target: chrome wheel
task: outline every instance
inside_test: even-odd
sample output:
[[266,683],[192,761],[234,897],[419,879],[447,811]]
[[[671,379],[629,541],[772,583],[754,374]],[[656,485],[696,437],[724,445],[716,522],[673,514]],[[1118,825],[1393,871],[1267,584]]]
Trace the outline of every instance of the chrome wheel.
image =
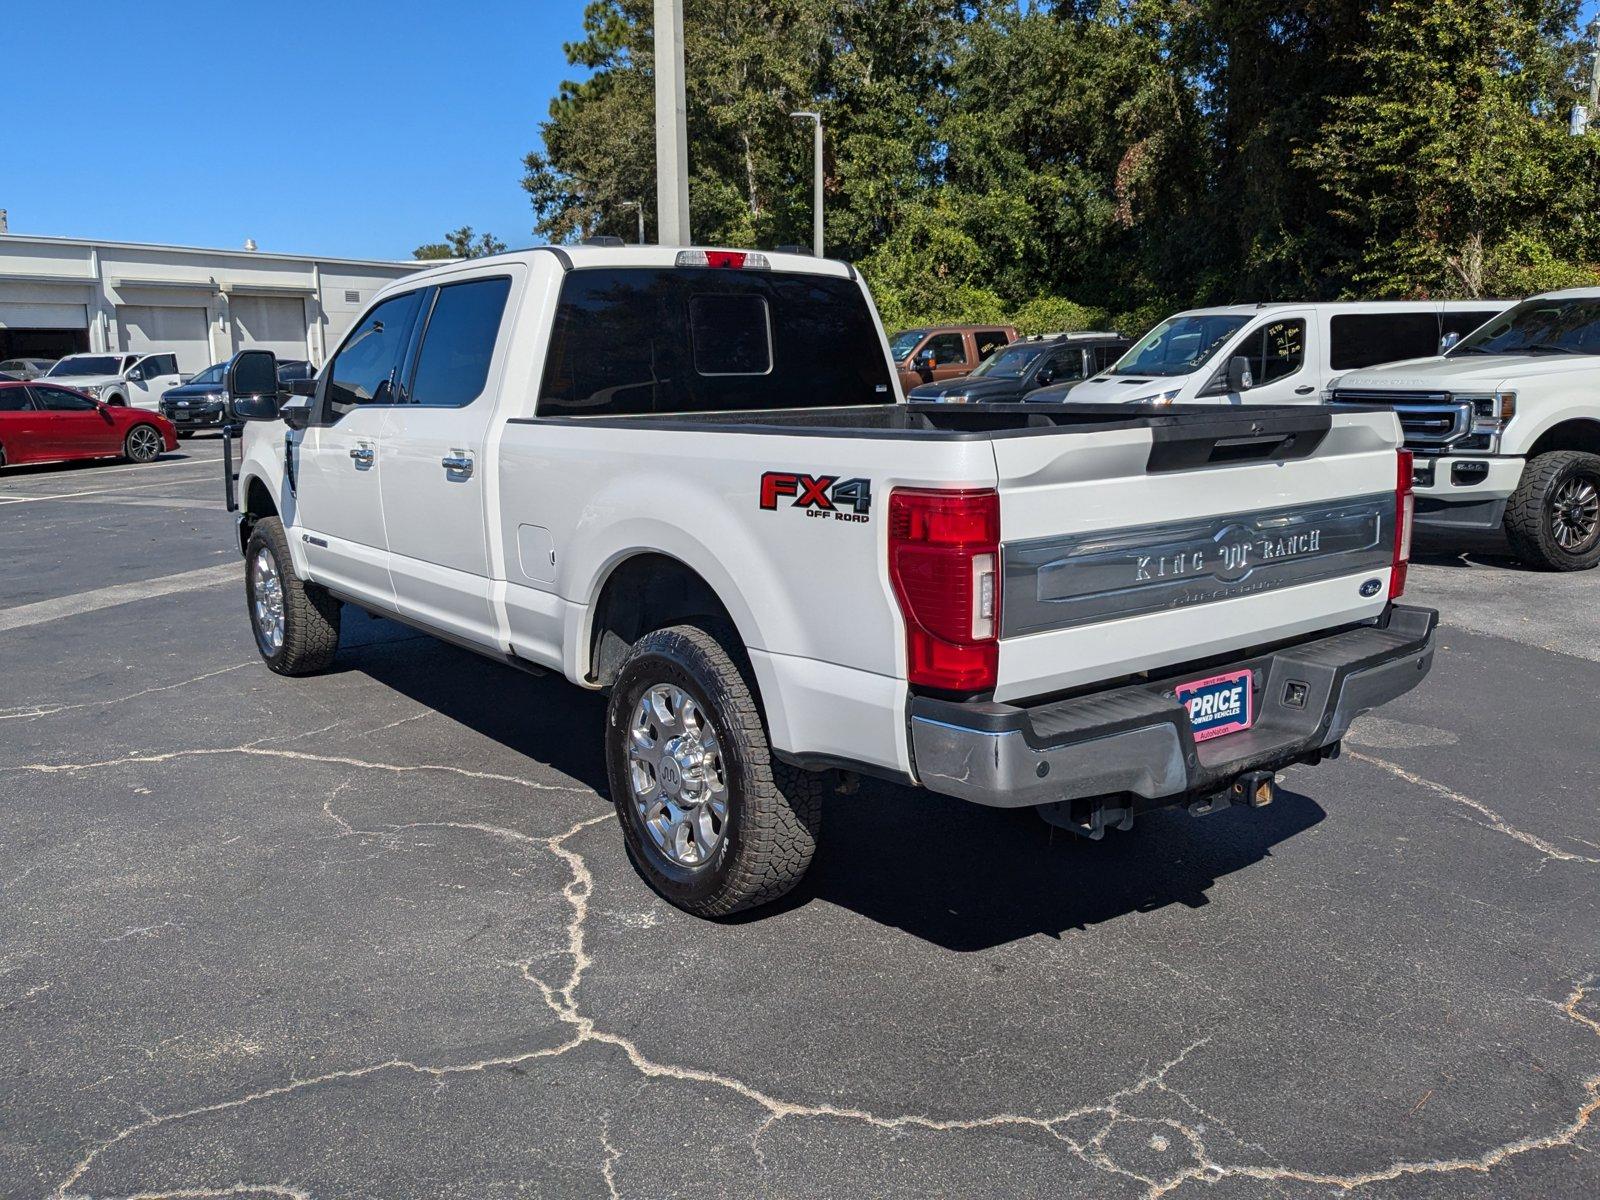
[[1600,490],[1594,477],[1580,474],[1570,478],[1556,490],[1551,499],[1551,533],[1560,548],[1570,553],[1580,553],[1591,547],[1600,531]]
[[688,693],[674,684],[660,683],[647,687],[636,706],[629,731],[628,758],[634,808],[655,846],[675,865],[696,870],[712,860],[727,830],[729,791],[720,743],[711,719]]
[[137,426],[129,433],[127,445],[129,457],[139,462],[147,462],[158,456],[163,447],[163,440],[157,430],[151,426],[142,424]]
[[251,564],[252,617],[258,642],[269,658],[283,647],[285,627],[285,609],[281,578],[275,558],[267,547],[262,547],[257,552]]

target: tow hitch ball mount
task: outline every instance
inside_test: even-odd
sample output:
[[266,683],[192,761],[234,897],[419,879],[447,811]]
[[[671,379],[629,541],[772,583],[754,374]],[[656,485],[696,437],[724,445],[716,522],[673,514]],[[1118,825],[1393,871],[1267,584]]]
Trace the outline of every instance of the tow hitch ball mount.
[[1195,816],[1205,815],[1233,805],[1247,805],[1254,808],[1262,808],[1271,804],[1276,795],[1277,786],[1275,773],[1268,771],[1247,771],[1236,777],[1229,786],[1217,792],[1199,798],[1188,805],[1189,812]]

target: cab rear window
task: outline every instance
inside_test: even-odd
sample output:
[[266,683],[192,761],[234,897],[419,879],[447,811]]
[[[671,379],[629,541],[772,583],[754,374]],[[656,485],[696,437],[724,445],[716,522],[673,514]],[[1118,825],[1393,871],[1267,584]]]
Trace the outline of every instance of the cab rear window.
[[538,406],[539,415],[636,415],[893,404],[895,395],[875,323],[860,287],[851,280],[823,276],[707,268],[578,269],[565,275],[555,317]]

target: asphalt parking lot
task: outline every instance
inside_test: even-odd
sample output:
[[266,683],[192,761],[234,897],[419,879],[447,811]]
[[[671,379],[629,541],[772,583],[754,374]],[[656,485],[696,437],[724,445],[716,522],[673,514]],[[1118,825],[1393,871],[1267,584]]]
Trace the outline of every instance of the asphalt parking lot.
[[350,618],[334,672],[291,682],[260,666],[247,625],[212,437],[152,464],[30,469],[0,476],[0,1197],[876,1196],[1569,1197],[1600,1195],[1600,575],[1536,576],[1490,558],[1431,557],[1413,569],[1411,599],[1441,606],[1447,623],[1432,679],[1351,734],[1343,761],[1291,771],[1274,806],[1199,818],[1161,813],[1100,844],[1079,843],[1037,821],[871,783],[829,802],[822,852],[806,883],[779,909],[722,925],[689,918],[652,896],[628,864],[604,789],[597,697],[499,667],[387,622]]

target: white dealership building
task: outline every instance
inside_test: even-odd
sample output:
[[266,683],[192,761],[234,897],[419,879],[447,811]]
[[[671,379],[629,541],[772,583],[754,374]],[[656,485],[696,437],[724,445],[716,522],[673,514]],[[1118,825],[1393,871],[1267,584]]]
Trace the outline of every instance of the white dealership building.
[[137,351],[157,348],[176,352],[181,371],[194,373],[246,346],[269,348],[285,359],[308,359],[319,367],[376,290],[395,279],[429,264],[413,261],[380,261],[274,253],[251,249],[229,250],[0,233],[0,357],[55,357],[78,351]]

